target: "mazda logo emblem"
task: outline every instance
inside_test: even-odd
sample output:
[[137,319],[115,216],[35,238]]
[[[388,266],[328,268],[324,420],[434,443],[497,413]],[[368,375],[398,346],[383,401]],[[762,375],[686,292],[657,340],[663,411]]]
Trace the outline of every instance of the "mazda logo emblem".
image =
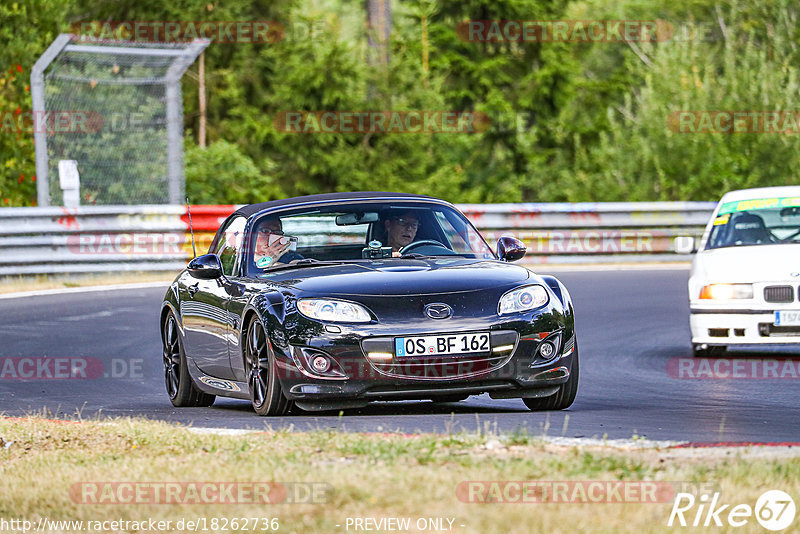
[[442,303],[433,303],[425,306],[424,311],[425,314],[432,319],[444,319],[449,318],[452,314],[452,309],[449,305]]

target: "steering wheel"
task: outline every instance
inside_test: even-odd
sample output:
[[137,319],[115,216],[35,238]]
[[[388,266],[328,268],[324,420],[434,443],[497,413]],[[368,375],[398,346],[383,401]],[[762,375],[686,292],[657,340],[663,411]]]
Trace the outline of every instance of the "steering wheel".
[[408,253],[411,249],[426,245],[432,245],[439,246],[446,249],[448,248],[438,241],[434,240],[427,239],[425,240],[421,240],[415,241],[398,250],[401,255]]

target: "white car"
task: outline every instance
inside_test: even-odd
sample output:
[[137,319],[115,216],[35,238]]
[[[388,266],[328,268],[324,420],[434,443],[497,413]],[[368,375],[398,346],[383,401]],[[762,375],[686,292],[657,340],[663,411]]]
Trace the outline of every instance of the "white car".
[[696,356],[720,354],[729,346],[744,344],[800,344],[800,296],[797,289],[800,284],[800,186],[787,186],[733,191],[725,194],[716,207],[704,233],[693,261],[688,285],[690,305],[690,325],[693,351]]

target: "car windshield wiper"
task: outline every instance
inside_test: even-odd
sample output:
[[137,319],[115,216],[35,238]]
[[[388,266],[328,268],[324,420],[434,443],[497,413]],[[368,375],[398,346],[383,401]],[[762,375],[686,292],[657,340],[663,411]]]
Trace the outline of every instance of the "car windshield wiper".
[[412,252],[413,253],[404,254],[398,257],[400,259],[425,259],[432,258],[433,256]]

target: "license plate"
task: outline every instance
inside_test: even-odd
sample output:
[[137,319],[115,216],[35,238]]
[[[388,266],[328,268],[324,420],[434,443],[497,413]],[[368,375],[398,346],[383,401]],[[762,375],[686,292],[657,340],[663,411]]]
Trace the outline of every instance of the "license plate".
[[775,311],[774,325],[778,326],[800,326],[800,310],[786,310],[782,311]]
[[395,351],[397,357],[430,356],[471,353],[478,353],[491,352],[490,333],[471,333],[467,334],[441,335],[395,338]]

